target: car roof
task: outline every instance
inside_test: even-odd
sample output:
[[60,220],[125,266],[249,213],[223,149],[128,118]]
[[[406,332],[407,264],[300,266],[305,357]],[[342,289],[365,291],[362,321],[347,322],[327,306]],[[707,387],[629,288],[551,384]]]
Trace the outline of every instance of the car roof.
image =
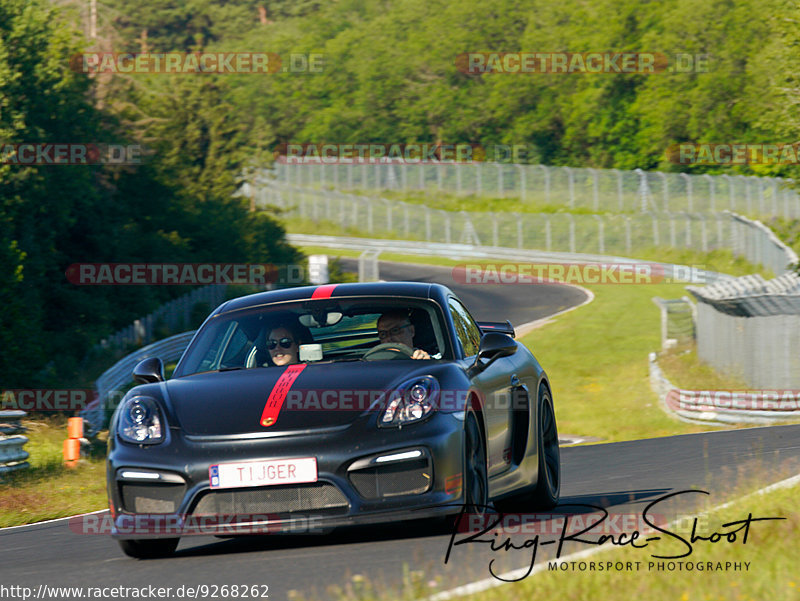
[[455,296],[449,288],[440,284],[421,282],[394,282],[377,282],[330,284],[289,288],[252,294],[227,301],[216,310],[215,314],[279,302],[349,297],[408,297],[425,298],[435,300],[442,306],[446,305],[448,296]]

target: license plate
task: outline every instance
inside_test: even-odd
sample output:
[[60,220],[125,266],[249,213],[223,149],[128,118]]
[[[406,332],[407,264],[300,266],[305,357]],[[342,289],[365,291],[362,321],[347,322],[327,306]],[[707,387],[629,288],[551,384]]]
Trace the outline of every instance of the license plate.
[[210,488],[229,488],[248,487],[315,482],[317,481],[317,461],[315,457],[304,458],[226,463],[209,466]]

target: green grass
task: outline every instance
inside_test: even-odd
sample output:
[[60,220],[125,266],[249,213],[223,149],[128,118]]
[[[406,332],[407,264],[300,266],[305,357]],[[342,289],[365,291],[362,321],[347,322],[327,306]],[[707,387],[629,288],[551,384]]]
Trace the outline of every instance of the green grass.
[[616,210],[610,211],[601,209],[594,211],[591,207],[579,206],[569,209],[569,198],[554,194],[549,204],[543,194],[533,192],[528,194],[526,200],[512,196],[466,194],[460,195],[449,191],[430,190],[383,190],[378,194],[373,190],[354,190],[350,193],[360,196],[380,198],[427,206],[433,209],[450,211],[491,212],[547,213],[600,214],[620,213]]
[[81,460],[75,468],[68,468],[62,464],[62,445],[67,436],[66,419],[61,416],[56,418],[47,418],[23,421],[23,425],[29,430],[23,434],[29,439],[24,448],[30,455],[29,462],[31,467],[26,470],[7,474],[0,483],[0,527],[19,525],[107,508],[105,484],[104,443],[100,440],[91,457]]
[[646,438],[701,431],[703,427],[684,423],[665,414],[649,384],[647,355],[660,347],[660,319],[658,309],[652,302],[652,296],[673,297],[682,295],[683,286],[678,284],[657,284],[653,285],[624,285],[586,286],[596,295],[593,302],[554,319],[551,323],[524,336],[522,340],[534,353],[547,372],[552,385],[558,426],[561,433],[599,437],[608,442]]
[[[634,599],[657,601],[790,601],[800,599],[800,577],[797,570],[797,554],[800,537],[800,519],[796,500],[800,489],[797,485],[761,495],[745,494],[762,485],[751,482],[746,485],[740,484],[726,495],[715,494],[700,511],[708,512],[698,516],[698,534],[708,536],[715,532],[729,532],[736,529],[723,524],[746,519],[750,512],[755,517],[779,517],[787,519],[752,523],[745,545],[740,532],[735,541],[712,543],[696,540],[691,557],[676,560],[658,559],[650,555],[680,555],[687,549],[682,543],[665,535],[648,549],[607,544],[592,556],[573,560],[565,557],[573,549],[567,549],[561,556],[569,562],[566,570],[545,568],[519,582],[506,584],[498,582],[496,587],[468,596],[455,597],[459,601],[511,601],[534,599],[563,599],[567,601],[627,601]],[[447,577],[432,580],[420,564],[409,568],[409,560],[403,560],[403,587],[393,590],[360,573],[350,575],[347,584],[328,588],[334,598],[355,601],[391,601],[425,599],[438,592],[454,588]],[[671,572],[667,567],[670,561],[696,562],[730,565],[727,570],[677,571],[677,565]],[[671,525],[670,530],[688,539],[691,535],[691,514],[680,514],[681,526]],[[484,555],[488,578],[488,563],[494,555],[487,548]],[[289,598],[298,601],[306,598],[290,591]],[[729,499],[733,499],[731,506],[714,509]],[[598,564],[608,565],[612,561],[611,569],[597,570]],[[528,557],[528,550],[510,551]],[[738,572],[731,569],[734,562],[741,564]],[[520,546],[523,541],[514,537],[513,542]],[[583,545],[576,552],[591,548]],[[590,569],[589,562],[594,562],[595,570]]]
[[[659,570],[657,564],[666,560],[652,558],[646,549],[610,548],[585,561],[642,562],[640,571],[546,571],[515,584],[501,587],[490,592],[462,598],[463,601],[491,598],[498,601],[557,598],[573,601],[627,601],[631,599],[644,599],[656,601],[764,601],[770,599],[791,601],[800,598],[800,575],[797,569],[798,541],[800,537],[800,515],[797,510],[797,497],[800,487],[796,486],[764,496],[745,498],[724,510],[712,512],[703,522],[708,523],[707,535],[714,531],[730,531],[722,524],[743,519],[752,511],[755,517],[786,517],[786,520],[752,523],[746,545],[741,544],[741,537],[734,543],[723,542],[715,544],[697,542],[692,556],[681,560],[699,562],[750,562],[748,571],[677,571]],[[682,553],[685,548],[682,543],[673,540],[659,542],[657,554],[669,555]],[[653,561],[656,566],[649,570],[648,561]]]
[[753,388],[742,379],[735,375],[721,374],[712,367],[698,358],[695,344],[686,347],[673,349],[659,354],[658,363],[665,375],[676,387],[687,390],[745,390]]

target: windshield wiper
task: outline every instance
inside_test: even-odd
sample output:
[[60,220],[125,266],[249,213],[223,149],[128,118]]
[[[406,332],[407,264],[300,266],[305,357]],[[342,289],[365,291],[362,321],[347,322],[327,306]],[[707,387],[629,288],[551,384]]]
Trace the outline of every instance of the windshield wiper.
[[225,372],[230,371],[241,370],[245,368],[241,366],[231,366],[229,367],[225,367],[212,371],[221,372]]

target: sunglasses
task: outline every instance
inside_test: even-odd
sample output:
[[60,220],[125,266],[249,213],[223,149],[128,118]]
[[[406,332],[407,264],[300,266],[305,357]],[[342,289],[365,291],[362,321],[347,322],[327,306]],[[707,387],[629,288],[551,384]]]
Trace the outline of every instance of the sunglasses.
[[278,340],[272,339],[268,339],[267,348],[270,350],[274,350],[279,344],[281,348],[286,349],[290,348],[294,343],[294,341],[287,337],[285,337]]
[[412,323],[406,323],[405,325],[397,326],[390,329],[384,330],[378,330],[378,338],[383,339],[387,338],[390,336],[396,336],[400,334],[402,330],[410,326]]

